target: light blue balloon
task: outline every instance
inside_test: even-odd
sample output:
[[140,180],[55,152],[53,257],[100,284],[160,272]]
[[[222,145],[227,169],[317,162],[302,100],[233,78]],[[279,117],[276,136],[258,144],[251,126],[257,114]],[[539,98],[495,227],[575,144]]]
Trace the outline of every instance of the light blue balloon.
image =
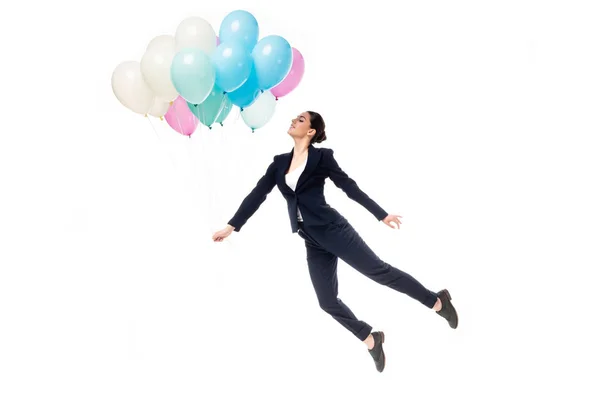
[[210,94],[214,86],[216,77],[215,71],[210,58],[204,51],[196,48],[186,48],[178,52],[173,58],[170,71],[171,80],[175,88],[182,98],[188,102],[194,104],[201,104]]
[[261,89],[259,88],[258,83],[256,72],[253,67],[249,76],[245,83],[238,89],[227,94],[227,96],[233,105],[234,104],[242,109],[251,105],[252,105],[261,93]]
[[211,60],[216,73],[216,85],[227,92],[231,92],[239,88],[249,77],[252,67],[253,62],[251,53],[246,49],[242,43],[237,41],[227,41],[220,44],[212,55]]
[[263,38],[257,43],[253,50],[252,54],[260,90],[266,91],[276,86],[283,81],[291,69],[293,58],[293,53],[292,48],[288,41],[282,37],[277,35],[271,35]]
[[219,40],[222,42],[228,42],[233,41],[241,43],[250,53],[258,41],[259,33],[259,29],[257,20],[252,14],[244,10],[235,10],[228,14],[223,20],[220,26],[219,35]]

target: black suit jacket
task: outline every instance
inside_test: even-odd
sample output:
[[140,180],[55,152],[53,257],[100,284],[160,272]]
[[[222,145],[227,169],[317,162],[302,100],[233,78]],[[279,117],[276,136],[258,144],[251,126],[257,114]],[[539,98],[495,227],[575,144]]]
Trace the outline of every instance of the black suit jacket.
[[285,180],[285,175],[292,161],[293,151],[276,155],[264,174],[257,183],[253,190],[245,197],[235,214],[228,223],[238,232],[247,221],[256,211],[276,185],[287,202],[288,211],[292,232],[298,231],[297,207],[299,207],[305,225],[321,225],[342,220],[342,215],[327,203],[324,196],[324,186],[326,178],[330,178],[332,182],[346,193],[349,197],[363,206],[379,220],[383,219],[388,215],[386,211],[370,198],[358,187],[357,183],[344,172],[335,160],[333,150],[328,148],[316,148],[310,144],[305,169],[300,176],[295,190],[290,189]]

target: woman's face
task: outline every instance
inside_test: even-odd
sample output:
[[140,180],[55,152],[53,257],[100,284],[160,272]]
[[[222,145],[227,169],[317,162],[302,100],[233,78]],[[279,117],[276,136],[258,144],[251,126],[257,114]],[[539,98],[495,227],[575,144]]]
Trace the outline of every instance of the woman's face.
[[302,138],[314,135],[315,131],[311,128],[310,123],[310,116],[308,112],[303,112],[293,119],[292,118],[291,124],[288,130],[288,134],[293,137],[298,138]]

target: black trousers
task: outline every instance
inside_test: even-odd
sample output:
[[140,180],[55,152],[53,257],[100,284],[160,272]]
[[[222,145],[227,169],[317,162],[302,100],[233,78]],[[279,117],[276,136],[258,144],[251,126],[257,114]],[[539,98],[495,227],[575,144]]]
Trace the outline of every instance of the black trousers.
[[437,294],[427,289],[412,276],[390,265],[378,257],[368,246],[346,219],[342,219],[340,222],[322,226],[306,226],[300,222],[298,233],[305,241],[308,268],[311,280],[315,290],[320,307],[354,335],[363,342],[371,332],[372,326],[356,317],[353,313],[338,297],[337,263],[339,258],[358,271],[376,282],[394,289],[411,297],[429,308],[433,308],[437,298]]

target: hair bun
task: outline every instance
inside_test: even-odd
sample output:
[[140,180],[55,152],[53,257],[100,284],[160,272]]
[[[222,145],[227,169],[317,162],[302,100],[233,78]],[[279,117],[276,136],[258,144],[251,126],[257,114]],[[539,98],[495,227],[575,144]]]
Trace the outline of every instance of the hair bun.
[[313,142],[320,143],[327,139],[325,131],[325,123],[322,117],[319,113],[312,111],[307,111],[310,115],[310,126],[316,130],[316,133],[310,141]]
[[315,141],[318,143],[320,143],[326,140],[327,138],[325,130],[322,130],[318,136],[317,140]]

